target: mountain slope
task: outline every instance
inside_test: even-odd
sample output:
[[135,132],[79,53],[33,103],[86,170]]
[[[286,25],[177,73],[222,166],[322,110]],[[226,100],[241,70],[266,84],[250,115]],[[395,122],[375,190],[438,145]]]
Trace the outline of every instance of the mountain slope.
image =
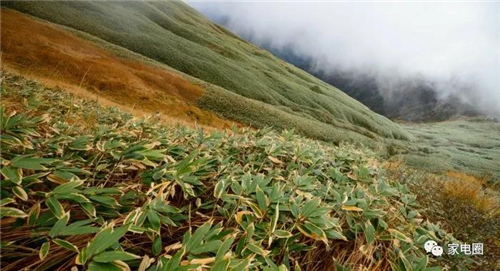
[[347,95],[301,70],[275,57],[271,54],[242,40],[225,29],[211,22],[182,2],[2,2],[2,6],[6,6],[37,17],[82,31],[170,66],[182,72],[203,80],[204,94],[198,100],[198,106],[213,111],[226,118],[238,121],[258,127],[271,126],[278,128],[296,127],[297,131],[308,136],[335,142],[346,140],[361,142],[374,146],[378,142],[393,139],[410,139],[409,134],[386,118],[376,114]]
[[51,23],[41,21],[13,10],[3,9],[1,18],[2,28],[2,68],[28,77],[35,78],[41,81],[47,86],[58,86],[81,96],[96,99],[108,105],[119,106],[138,115],[148,115],[154,113],[161,113],[166,118],[170,118],[168,122],[188,124],[195,121],[199,124],[222,128],[230,126],[230,122],[219,118],[214,114],[196,106],[196,102],[203,93],[201,86],[177,72],[131,59],[124,59],[103,48]]
[[[315,61],[311,58],[300,56],[290,47],[276,48],[267,42],[258,41],[258,45],[268,50],[276,56],[310,73],[316,77],[340,89],[347,94],[376,112],[389,118],[415,122],[428,122],[448,120],[463,116],[474,117],[482,115],[479,109],[460,97],[461,92],[471,92],[465,85],[455,82],[449,82],[457,92],[441,98],[435,82],[422,76],[410,76],[403,78],[385,78],[392,80],[397,79],[389,86],[382,84],[380,76],[372,72],[352,69],[348,70],[336,69],[333,65],[330,71],[318,70],[315,66]],[[245,37],[249,41],[253,41],[252,37]]]

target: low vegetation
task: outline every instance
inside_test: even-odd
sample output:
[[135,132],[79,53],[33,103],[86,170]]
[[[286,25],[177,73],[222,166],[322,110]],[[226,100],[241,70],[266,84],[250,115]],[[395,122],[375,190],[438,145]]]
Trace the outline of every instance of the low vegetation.
[[409,187],[410,191],[416,195],[419,203],[422,207],[422,215],[433,221],[439,222],[447,231],[452,233],[455,237],[468,243],[484,243],[484,255],[478,255],[470,257],[456,257],[448,259],[448,264],[456,269],[467,270],[499,270],[500,264],[500,191],[497,183],[493,183],[487,179],[457,172],[449,172],[445,174],[433,174],[410,168],[400,163],[391,163],[387,167],[387,173],[390,178],[398,179]]
[[212,112],[200,109],[197,105],[197,101],[203,94],[203,90],[199,83],[193,82],[177,71],[169,70],[164,66],[154,65],[138,59],[132,59],[132,53],[128,52],[129,58],[118,57],[125,54],[124,49],[120,51],[108,46],[102,46],[83,37],[79,37],[74,33],[53,24],[39,20],[13,10],[2,9],[1,61],[3,69],[18,73],[39,80],[47,85],[58,86],[81,96],[95,99],[108,104],[115,104],[135,113],[149,114],[160,112],[164,116],[186,123],[194,123],[221,128],[230,126],[230,122],[222,119]]
[[2,240],[1,247],[2,270],[36,269],[41,270],[68,270],[72,268],[91,270],[182,270],[210,268],[214,270],[320,270],[326,268],[384,270],[438,270],[446,261],[428,257],[422,247],[425,240],[432,239],[444,244],[457,241],[439,226],[424,219],[420,214],[416,198],[405,185],[385,174],[373,152],[348,145],[334,146],[294,135],[292,131],[273,132],[269,130],[240,130],[207,132],[179,127],[163,127],[153,118],[137,119],[114,108],[100,107],[95,101],[81,100],[63,92],[47,89],[29,81],[3,73],[2,84],[1,134],[2,196],[0,211]]
[[450,171],[464,172],[482,179],[486,179],[491,184],[500,185],[500,123],[489,118],[477,118],[461,119],[443,122],[419,124],[401,124],[401,126],[411,133],[415,139],[412,144],[402,144],[400,156],[396,150],[395,156],[400,157],[406,161],[408,165],[434,173],[442,173]]

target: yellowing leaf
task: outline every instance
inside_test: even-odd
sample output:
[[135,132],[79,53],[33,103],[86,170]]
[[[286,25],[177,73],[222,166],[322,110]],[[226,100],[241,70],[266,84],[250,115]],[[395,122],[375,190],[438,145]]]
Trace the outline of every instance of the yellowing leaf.
[[283,164],[283,162],[276,158],[269,155],[268,158],[270,160],[274,163],[277,164]]
[[399,240],[403,241],[407,243],[411,243],[412,241],[412,239],[408,237],[404,234],[394,229],[388,229],[392,236]]
[[238,224],[241,224],[243,216],[243,215],[248,214],[252,214],[252,212],[248,211],[240,211],[236,214],[235,215],[235,219]]
[[360,208],[355,206],[348,206],[344,205],[343,207],[342,205],[342,210],[349,211],[361,212],[364,210]]
[[54,174],[49,174],[47,177],[48,180],[54,183],[59,184],[64,184],[68,182],[69,181],[61,177],[57,176]]

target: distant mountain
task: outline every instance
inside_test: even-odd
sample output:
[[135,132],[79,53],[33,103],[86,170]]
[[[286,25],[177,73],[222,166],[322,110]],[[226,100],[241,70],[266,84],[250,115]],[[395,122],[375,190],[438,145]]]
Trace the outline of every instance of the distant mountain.
[[315,67],[313,58],[300,56],[289,46],[281,48],[276,48],[265,42],[260,44],[261,46],[282,59],[308,72],[322,80],[338,88],[376,112],[392,119],[399,119],[409,121],[424,122],[441,121],[463,116],[472,117],[481,115],[481,112],[461,98],[456,92],[440,98],[435,83],[428,79],[422,77],[404,78],[397,78],[395,83],[388,88],[380,84],[377,76],[368,72],[356,70],[348,70],[336,69],[326,72]]
[[[295,128],[297,132],[313,138],[334,142],[347,140],[375,146],[384,141],[398,139],[410,139],[410,135],[396,124],[369,109],[341,91],[235,35],[223,27],[213,23],[188,5],[179,1],[118,1],[114,2],[102,1],[29,1],[1,1],[2,6],[89,34],[101,40],[126,49],[168,66],[180,74],[196,78],[193,82],[202,87],[203,93],[194,101],[201,109],[214,112],[221,117],[256,127],[272,126],[278,129],[288,129]],[[114,90],[117,95],[123,90]],[[2,52],[9,49],[2,46]],[[105,75],[101,80],[106,81]]]
[[[275,47],[270,40],[255,39],[252,32],[241,32],[240,35],[245,39],[260,46],[269,51],[274,55],[295,66],[334,86],[365,105],[372,110],[389,118],[409,121],[424,122],[441,121],[462,116],[471,117],[481,115],[479,110],[462,99],[456,92],[441,98],[434,83],[428,79],[420,77],[410,78],[393,78],[397,83],[388,88],[380,84],[380,79],[373,73],[360,70],[346,70],[333,67],[328,71],[316,67],[314,59],[297,53],[292,46]],[[227,16],[211,14],[211,19],[224,26],[229,26],[230,21]]]

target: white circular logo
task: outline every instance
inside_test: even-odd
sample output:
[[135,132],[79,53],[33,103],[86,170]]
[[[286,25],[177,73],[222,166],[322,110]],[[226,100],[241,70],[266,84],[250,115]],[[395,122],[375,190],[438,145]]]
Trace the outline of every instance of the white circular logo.
[[433,247],[436,246],[437,246],[437,242],[436,242],[433,240],[429,240],[425,242],[424,247],[427,253],[430,253]]

